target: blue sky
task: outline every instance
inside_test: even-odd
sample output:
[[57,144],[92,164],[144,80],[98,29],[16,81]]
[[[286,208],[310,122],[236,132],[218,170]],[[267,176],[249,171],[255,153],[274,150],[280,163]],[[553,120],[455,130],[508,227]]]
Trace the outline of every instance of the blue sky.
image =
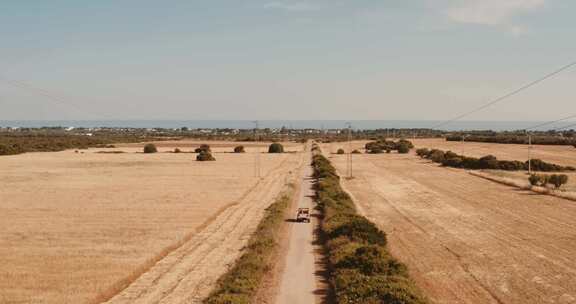
[[[565,0],[335,0],[313,0],[109,1],[0,1],[0,119],[383,119],[447,119],[501,95],[576,59],[576,22],[573,16],[576,2]],[[548,120],[576,113],[575,98],[576,69],[572,69],[503,103],[466,118],[472,120]]]

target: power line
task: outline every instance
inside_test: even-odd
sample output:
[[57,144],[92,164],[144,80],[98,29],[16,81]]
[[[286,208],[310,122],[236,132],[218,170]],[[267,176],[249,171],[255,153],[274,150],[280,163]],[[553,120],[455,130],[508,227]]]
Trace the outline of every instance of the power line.
[[571,124],[566,126],[560,127],[558,127],[551,130],[552,131],[556,131],[569,128],[574,127],[576,127],[576,124]]
[[526,84],[515,90],[493,100],[470,111],[466,112],[451,119],[434,126],[430,129],[435,129],[450,123],[458,120],[472,114],[489,107],[504,100],[517,94],[542,82],[576,65],[576,61],[575,61],[560,68],[538,79]]
[[574,115],[570,115],[570,116],[555,120],[543,123],[527,128],[523,129],[526,130],[531,130],[536,129],[541,127],[559,122],[560,122],[574,118],[576,118],[576,114]]
[[9,79],[0,74],[0,81],[17,88],[33,93],[43,97],[47,100],[51,101],[53,104],[57,104],[73,110],[79,113],[86,114],[95,117],[108,119],[110,117],[105,117],[104,115],[93,113],[81,108],[74,104],[63,101],[67,98],[64,97],[44,89],[32,86],[25,82],[20,80]]

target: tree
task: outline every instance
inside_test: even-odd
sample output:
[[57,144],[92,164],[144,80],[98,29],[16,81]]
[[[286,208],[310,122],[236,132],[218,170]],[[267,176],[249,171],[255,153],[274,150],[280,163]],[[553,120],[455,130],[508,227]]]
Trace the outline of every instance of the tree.
[[181,153],[181,150],[179,148],[175,148],[173,152],[176,153]]
[[148,154],[151,153],[157,153],[157,147],[153,144],[149,143],[151,144],[146,144],[144,147],[143,152]]
[[398,153],[403,154],[405,154],[409,153],[411,148],[410,147],[407,143],[400,143],[398,146]]
[[214,161],[216,160],[209,151],[203,151],[199,153],[196,158],[197,161]]
[[354,150],[350,153],[355,154],[361,154],[363,153],[358,150]]
[[568,176],[563,174],[558,175],[554,174],[550,176],[549,181],[556,189],[559,189],[560,187],[568,182]]
[[345,154],[345,151],[341,148],[337,150],[337,154]]
[[245,149],[244,146],[238,146],[234,148],[234,153],[245,153]]
[[206,144],[202,144],[200,147],[195,149],[196,154],[197,153],[200,153],[204,151],[205,152],[211,152],[210,146]]
[[278,143],[272,143],[269,147],[268,153],[284,153],[284,148],[282,144]]
[[532,186],[536,186],[540,184],[541,179],[538,175],[534,174],[531,174],[528,179],[530,183]]

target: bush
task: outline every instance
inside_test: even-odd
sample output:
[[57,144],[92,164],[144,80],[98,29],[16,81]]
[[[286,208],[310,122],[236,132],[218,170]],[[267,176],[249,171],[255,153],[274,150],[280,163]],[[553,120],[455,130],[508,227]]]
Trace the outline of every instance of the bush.
[[425,148],[420,148],[416,150],[416,154],[421,157],[423,158],[428,156],[430,152],[429,149]]
[[351,152],[353,154],[361,154],[363,153],[358,150],[356,149]]
[[234,153],[245,153],[245,149],[244,146],[238,146],[234,148]]
[[268,153],[284,153],[284,148],[282,144],[278,143],[273,143],[269,146]]
[[531,185],[534,186],[540,185],[541,179],[538,175],[534,174],[531,174],[528,179]]
[[212,155],[210,152],[204,151],[202,151],[197,155],[196,160],[199,161],[214,161],[216,160]]
[[410,152],[410,146],[406,144],[403,143],[398,146],[398,153],[402,154],[406,154]]
[[554,185],[555,188],[558,189],[563,185],[567,183],[568,181],[568,176],[563,174],[559,175],[554,174],[550,176],[549,181],[550,184]]
[[146,144],[144,147],[143,152],[148,154],[151,153],[157,153],[157,147],[153,144]]
[[182,152],[179,148],[175,148],[173,152],[174,153],[181,153]]
[[337,154],[345,154],[345,151],[344,150],[340,148],[340,149],[337,150]]
[[200,147],[195,149],[195,153],[200,153],[204,152],[211,153],[211,149],[209,145],[205,144],[202,144]]
[[[339,179],[335,169],[326,158],[316,153],[313,157],[314,176],[317,180],[315,186],[319,206],[322,211],[324,218],[321,225],[321,229],[327,240],[326,245],[331,279],[330,283],[335,293],[336,303],[340,304],[361,303],[423,304],[427,301],[421,296],[408,276],[408,272],[405,266],[389,255],[386,249],[386,234],[366,218],[357,214],[353,201],[340,185]],[[367,151],[373,153],[381,148],[372,146]]]

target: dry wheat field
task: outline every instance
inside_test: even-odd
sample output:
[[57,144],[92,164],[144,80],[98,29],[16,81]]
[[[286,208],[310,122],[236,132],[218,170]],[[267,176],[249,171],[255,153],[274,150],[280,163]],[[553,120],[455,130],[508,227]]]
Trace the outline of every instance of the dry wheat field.
[[[388,234],[391,253],[409,266],[413,278],[433,303],[576,303],[576,221],[576,204],[571,201],[503,185],[471,175],[464,170],[442,167],[411,154],[403,155],[393,153],[372,155],[365,154],[353,156],[354,179],[343,179],[343,184],[353,197],[361,212],[379,225]],[[514,146],[492,144],[491,148],[483,144],[473,144],[484,148],[474,155],[490,154],[514,159],[520,157]],[[542,147],[542,158],[568,165],[576,162],[576,157],[554,154],[561,147]],[[330,159],[341,173],[346,172],[346,156],[331,154]],[[417,141],[417,146],[448,149],[435,140]],[[336,151],[338,143],[323,145],[324,152]],[[355,142],[353,148],[360,148],[365,143]]]
[[[177,147],[186,152],[198,147],[202,142],[186,141],[157,142],[159,154],[142,154],[142,144],[119,145],[115,148],[28,154],[0,157],[0,303],[96,303],[112,298],[114,302],[140,302],[130,293],[137,281],[150,276],[151,269],[158,272],[158,265],[174,263],[178,254],[191,256],[206,269],[190,263],[179,269],[200,271],[188,277],[181,275],[159,283],[163,286],[145,286],[151,292],[140,296],[160,302],[158,295],[167,289],[177,291],[180,301],[192,302],[210,290],[211,285],[234,259],[262,215],[262,211],[282,190],[296,169],[302,164],[302,145],[285,143],[287,150],[296,153],[274,154],[260,153],[261,180],[254,175],[255,151],[267,151],[265,143],[211,142],[217,162],[197,162],[193,153],[163,153]],[[247,153],[237,154],[229,153],[239,143],[247,146]],[[120,154],[96,153],[104,150],[127,152]],[[218,257],[218,263],[210,258]]]

